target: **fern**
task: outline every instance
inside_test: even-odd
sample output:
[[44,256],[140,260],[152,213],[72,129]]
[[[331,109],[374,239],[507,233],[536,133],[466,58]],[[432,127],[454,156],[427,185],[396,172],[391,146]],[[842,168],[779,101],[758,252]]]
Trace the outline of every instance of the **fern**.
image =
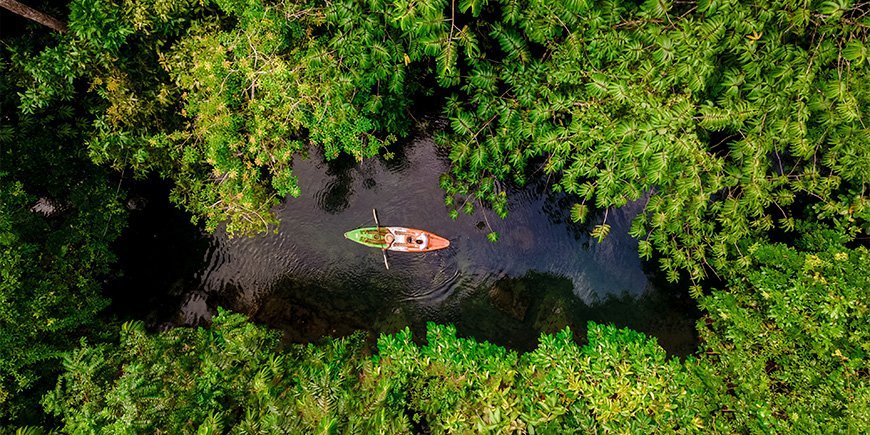
[[600,243],[606,238],[610,231],[611,227],[609,224],[601,224],[595,226],[591,232],[592,237],[593,237]]
[[572,206],[571,211],[571,218],[573,222],[578,223],[585,223],[588,211],[588,207],[584,204],[577,203]]

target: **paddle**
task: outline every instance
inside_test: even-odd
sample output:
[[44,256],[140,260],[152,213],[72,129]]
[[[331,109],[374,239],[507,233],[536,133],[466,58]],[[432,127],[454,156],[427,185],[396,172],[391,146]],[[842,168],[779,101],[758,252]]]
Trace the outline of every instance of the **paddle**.
[[[382,252],[385,266],[387,270],[389,270],[389,266],[386,253],[386,248],[382,248]],[[373,215],[376,226],[379,232],[379,224],[377,216],[376,211],[377,210],[373,209]]]

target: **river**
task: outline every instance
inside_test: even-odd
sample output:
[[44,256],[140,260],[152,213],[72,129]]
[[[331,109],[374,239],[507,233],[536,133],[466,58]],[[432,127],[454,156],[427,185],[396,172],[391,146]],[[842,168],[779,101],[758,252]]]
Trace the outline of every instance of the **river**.
[[[130,199],[131,224],[118,244],[122,277],[110,284],[114,312],[124,318],[138,318],[155,328],[205,323],[219,306],[248,314],[253,320],[282,330],[289,342],[312,342],[324,336],[343,336],[362,329],[378,335],[408,326],[421,338],[427,321],[456,324],[459,334],[525,351],[534,348],[539,334],[570,326],[582,341],[588,321],[626,326],[655,337],[670,354],[687,355],[697,348],[694,324],[700,314],[685,289],[666,284],[656,275],[654,265],[642,262],[637,255],[637,242],[627,234],[631,219],[641,210],[643,200],[608,212],[611,234],[600,244],[589,236],[590,225],[601,220],[601,214],[592,214],[587,225],[572,224],[568,211],[572,203],[567,195],[550,193],[543,178],[523,188],[508,188],[509,216],[503,220],[486,208],[451,220],[437,181],[449,163],[426,133],[400,147],[392,160],[372,159],[358,163],[349,158],[328,162],[314,150],[308,158],[297,157],[293,164],[303,195],[283,201],[275,210],[280,222],[276,232],[249,238],[230,238],[220,231],[210,236],[191,224],[185,215],[165,202],[165,188]],[[372,208],[377,209],[381,224],[428,229],[451,240],[449,249],[425,254],[389,253],[390,269],[386,271],[380,251],[345,240],[342,233],[353,228],[373,225]],[[486,240],[490,226],[501,235],[497,244]]]

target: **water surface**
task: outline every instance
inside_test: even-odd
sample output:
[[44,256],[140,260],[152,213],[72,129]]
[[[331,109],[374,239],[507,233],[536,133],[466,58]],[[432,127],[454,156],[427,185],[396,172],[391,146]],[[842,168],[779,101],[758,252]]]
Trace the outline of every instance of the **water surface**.
[[[219,305],[246,313],[259,322],[284,330],[289,341],[310,342],[325,335],[340,336],[361,328],[376,333],[393,331],[408,325],[420,336],[427,321],[456,324],[461,334],[523,350],[533,349],[539,334],[570,326],[582,337],[588,320],[625,326],[653,335],[673,354],[688,354],[695,347],[694,324],[698,312],[684,291],[663,286],[636,254],[637,242],[626,234],[631,220],[643,205],[637,202],[608,212],[607,222],[613,226],[610,236],[599,244],[588,236],[590,228],[570,222],[568,211],[572,203],[568,196],[547,192],[544,179],[523,188],[508,188],[509,216],[504,221],[485,208],[451,221],[437,180],[448,168],[448,162],[426,134],[402,147],[393,160],[371,159],[358,164],[350,159],[327,162],[315,151],[307,158],[296,157],[293,168],[303,192],[300,198],[289,198],[275,209],[281,223],[274,233],[251,238],[230,238],[220,231],[212,237],[178,221],[181,214],[166,209],[155,215],[134,211],[133,224],[123,243],[122,262],[135,265],[113,291],[122,301],[117,309],[146,317],[152,325],[165,327],[207,321]],[[377,208],[381,224],[428,229],[451,240],[449,249],[425,254],[389,253],[390,269],[386,271],[380,251],[345,240],[342,233],[353,228],[373,225],[372,208]],[[501,235],[498,243],[490,243],[485,236],[492,229]],[[602,215],[589,217],[596,224]]]

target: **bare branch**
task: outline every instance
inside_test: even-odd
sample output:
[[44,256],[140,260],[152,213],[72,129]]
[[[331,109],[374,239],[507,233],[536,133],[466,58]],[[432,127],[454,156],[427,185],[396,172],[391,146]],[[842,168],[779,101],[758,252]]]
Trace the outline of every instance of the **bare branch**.
[[64,33],[68,30],[66,23],[52,17],[39,11],[29,7],[14,0],[0,0],[0,7],[8,10],[18,15],[29,19],[59,32]]

